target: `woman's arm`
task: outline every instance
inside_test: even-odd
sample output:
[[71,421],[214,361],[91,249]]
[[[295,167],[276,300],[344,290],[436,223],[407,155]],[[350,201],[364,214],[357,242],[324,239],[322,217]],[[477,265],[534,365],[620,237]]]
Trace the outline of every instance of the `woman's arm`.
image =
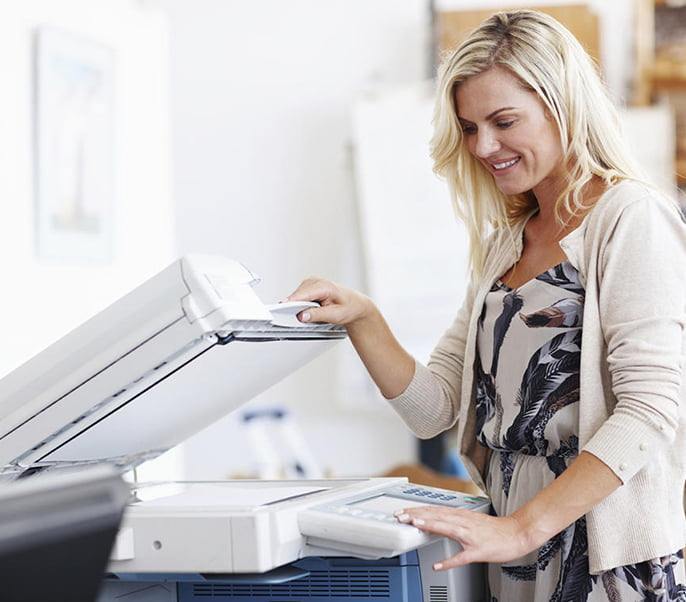
[[597,315],[601,326],[607,353],[606,358],[614,404],[609,417],[583,445],[583,449],[603,461],[624,482],[629,480],[657,455],[670,446],[676,437],[679,421],[686,321],[686,225],[675,204],[655,194],[638,199],[626,205],[614,223],[601,224],[609,231],[606,244],[600,246],[597,271],[598,291]]
[[372,304],[366,317],[348,325],[347,330],[352,343],[367,370],[382,394],[387,399],[395,398],[404,392],[412,380],[415,370],[415,360],[400,344],[393,334],[378,308]]
[[394,336],[380,312],[369,298],[356,291],[319,278],[311,278],[304,281],[287,300],[294,301],[318,301],[322,306],[302,312],[299,317],[302,321],[327,322],[345,325],[352,343],[372,378],[395,411],[419,438],[430,438],[452,426],[457,418],[467,333],[475,289],[473,283],[469,286],[463,303],[453,323],[438,343],[432,354],[427,367],[417,362],[403,348]]
[[611,469],[591,453],[582,451],[560,476],[538,493],[535,497],[511,515],[519,523],[521,531],[530,549],[535,549],[592,509],[597,504],[623,484]]
[[[357,291],[344,287],[325,279],[313,277],[305,280],[285,301],[317,301],[322,307],[309,309],[300,313],[298,317],[302,322],[322,322],[344,325],[355,349],[383,396],[395,404],[423,405],[427,398],[436,406],[457,407],[459,398],[467,331],[474,293],[473,282],[468,288],[464,302],[451,326],[444,334],[432,353],[428,364],[429,368],[418,366],[413,357],[403,348],[394,335],[383,316],[371,299]],[[435,425],[443,430],[453,425],[454,419],[448,424]],[[418,378],[414,378],[417,366],[423,372]],[[417,390],[407,390],[413,379]]]
[[408,509],[398,514],[398,521],[410,523],[422,530],[451,538],[459,542],[464,550],[451,558],[434,565],[435,570],[445,570],[473,562],[506,562],[519,558],[536,549],[587,512],[621,485],[621,480],[602,462],[590,453],[582,452],[561,475],[529,501],[511,515],[503,517],[490,516],[465,510],[442,507],[421,507]]
[[304,322],[325,322],[344,325],[354,347],[372,378],[385,398],[395,398],[405,391],[412,380],[415,368],[415,362],[411,355],[402,347],[393,334],[381,313],[370,299],[357,291],[340,286],[324,279],[311,278],[304,281],[286,300],[291,301],[318,301],[322,306],[301,312],[299,319]]

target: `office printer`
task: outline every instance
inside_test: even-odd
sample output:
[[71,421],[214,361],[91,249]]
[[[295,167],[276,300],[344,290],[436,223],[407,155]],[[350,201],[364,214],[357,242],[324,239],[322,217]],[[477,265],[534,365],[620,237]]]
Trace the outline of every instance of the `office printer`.
[[[23,478],[39,472],[54,472],[105,463],[124,473],[161,454],[238,407],[345,338],[345,329],[331,324],[302,324],[295,316],[311,303],[264,304],[253,289],[259,280],[242,264],[214,256],[188,256],[179,260],[0,380],[0,480]],[[456,552],[455,542],[429,536],[394,519],[394,510],[415,505],[438,504],[486,512],[487,499],[413,485],[402,479],[359,478],[310,481],[244,481],[135,484],[110,560],[107,579],[99,599],[133,602],[185,602],[216,599],[240,601],[365,600],[401,600],[416,601],[480,600],[483,596],[483,567],[474,565],[447,572],[432,572],[431,564]]]

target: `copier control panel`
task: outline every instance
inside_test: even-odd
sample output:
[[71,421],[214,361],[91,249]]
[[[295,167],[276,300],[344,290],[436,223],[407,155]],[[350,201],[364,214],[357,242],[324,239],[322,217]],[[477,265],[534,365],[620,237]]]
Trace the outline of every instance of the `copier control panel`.
[[335,500],[309,508],[298,515],[298,523],[300,530],[310,544],[341,550],[350,551],[352,545],[356,550],[366,549],[367,553],[376,549],[383,555],[390,549],[399,552],[415,549],[432,542],[435,538],[409,525],[399,523],[393,513],[406,508],[433,505],[439,505],[487,513],[489,506],[489,499],[436,488],[423,487],[410,484],[399,484],[382,491],[378,491]]

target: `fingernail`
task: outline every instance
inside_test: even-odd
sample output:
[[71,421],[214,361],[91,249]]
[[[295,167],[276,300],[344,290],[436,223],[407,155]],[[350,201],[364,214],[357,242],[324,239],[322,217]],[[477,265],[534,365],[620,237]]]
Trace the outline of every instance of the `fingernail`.
[[407,522],[409,519],[410,518],[408,514],[402,513],[395,515],[397,516],[397,520],[401,522]]
[[421,526],[425,524],[425,522],[423,519],[417,518],[418,519],[414,519],[413,524],[419,526]]
[[443,566],[442,563],[436,563],[433,565],[433,569],[436,570],[441,570]]
[[311,314],[308,312],[306,312],[302,314],[302,320],[305,321],[309,321],[311,317]]

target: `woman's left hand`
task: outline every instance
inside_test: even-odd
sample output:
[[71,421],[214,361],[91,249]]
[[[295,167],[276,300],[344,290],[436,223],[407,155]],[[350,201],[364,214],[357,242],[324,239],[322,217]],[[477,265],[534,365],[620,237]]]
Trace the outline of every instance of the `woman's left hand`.
[[523,556],[537,547],[529,542],[527,531],[514,516],[496,517],[468,510],[443,507],[427,506],[407,509],[396,512],[395,515],[399,522],[409,524],[425,532],[448,537],[459,543],[463,549],[453,557],[433,565],[434,570],[445,570],[465,565],[474,562],[506,562]]

